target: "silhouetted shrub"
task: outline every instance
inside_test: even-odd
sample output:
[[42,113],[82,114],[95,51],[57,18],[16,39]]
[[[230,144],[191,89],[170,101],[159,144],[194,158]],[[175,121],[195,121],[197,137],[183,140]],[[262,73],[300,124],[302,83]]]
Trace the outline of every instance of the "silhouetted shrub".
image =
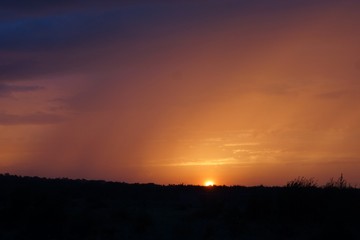
[[343,176],[342,172],[340,176],[337,180],[335,180],[332,178],[323,186],[326,188],[337,188],[339,189],[352,188],[351,184],[348,183]]
[[316,181],[312,178],[299,177],[295,179],[290,181],[286,184],[286,187],[293,188],[316,188],[318,185]]

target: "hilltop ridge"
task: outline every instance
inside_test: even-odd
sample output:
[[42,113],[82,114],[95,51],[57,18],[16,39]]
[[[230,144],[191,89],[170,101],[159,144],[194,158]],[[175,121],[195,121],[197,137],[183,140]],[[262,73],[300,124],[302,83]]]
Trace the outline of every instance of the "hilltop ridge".
[[289,187],[265,187],[217,186],[211,187],[180,185],[133,184],[88,180],[50,179],[35,177],[22,177],[4,174],[0,178],[0,216],[0,239],[192,239],[265,239],[316,239],[328,237],[336,237],[346,239],[359,239],[360,234],[357,228],[360,224],[360,189],[351,188],[347,189],[306,187],[302,188]]

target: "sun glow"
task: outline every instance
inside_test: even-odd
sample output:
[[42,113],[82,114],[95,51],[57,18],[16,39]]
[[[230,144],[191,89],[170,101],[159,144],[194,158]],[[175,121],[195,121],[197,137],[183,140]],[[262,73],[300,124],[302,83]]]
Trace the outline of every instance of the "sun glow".
[[204,186],[211,187],[209,186],[214,186],[214,182],[212,181],[206,181],[204,184]]

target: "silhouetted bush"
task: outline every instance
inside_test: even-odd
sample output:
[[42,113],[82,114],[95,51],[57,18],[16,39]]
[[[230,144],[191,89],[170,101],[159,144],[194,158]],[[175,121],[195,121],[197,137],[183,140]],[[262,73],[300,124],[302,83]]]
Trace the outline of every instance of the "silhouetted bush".
[[318,187],[318,185],[316,181],[312,178],[299,177],[295,179],[290,181],[286,184],[286,187],[295,188],[313,188]]
[[339,178],[335,180],[332,178],[323,186],[326,188],[337,188],[339,189],[352,188],[351,184],[347,182],[344,178],[342,173]]

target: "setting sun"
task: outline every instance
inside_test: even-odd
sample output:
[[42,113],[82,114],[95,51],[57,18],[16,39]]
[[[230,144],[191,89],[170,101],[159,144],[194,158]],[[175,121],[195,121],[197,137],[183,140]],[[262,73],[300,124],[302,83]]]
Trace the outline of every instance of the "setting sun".
[[206,181],[204,184],[204,186],[214,186],[214,182],[212,181]]

